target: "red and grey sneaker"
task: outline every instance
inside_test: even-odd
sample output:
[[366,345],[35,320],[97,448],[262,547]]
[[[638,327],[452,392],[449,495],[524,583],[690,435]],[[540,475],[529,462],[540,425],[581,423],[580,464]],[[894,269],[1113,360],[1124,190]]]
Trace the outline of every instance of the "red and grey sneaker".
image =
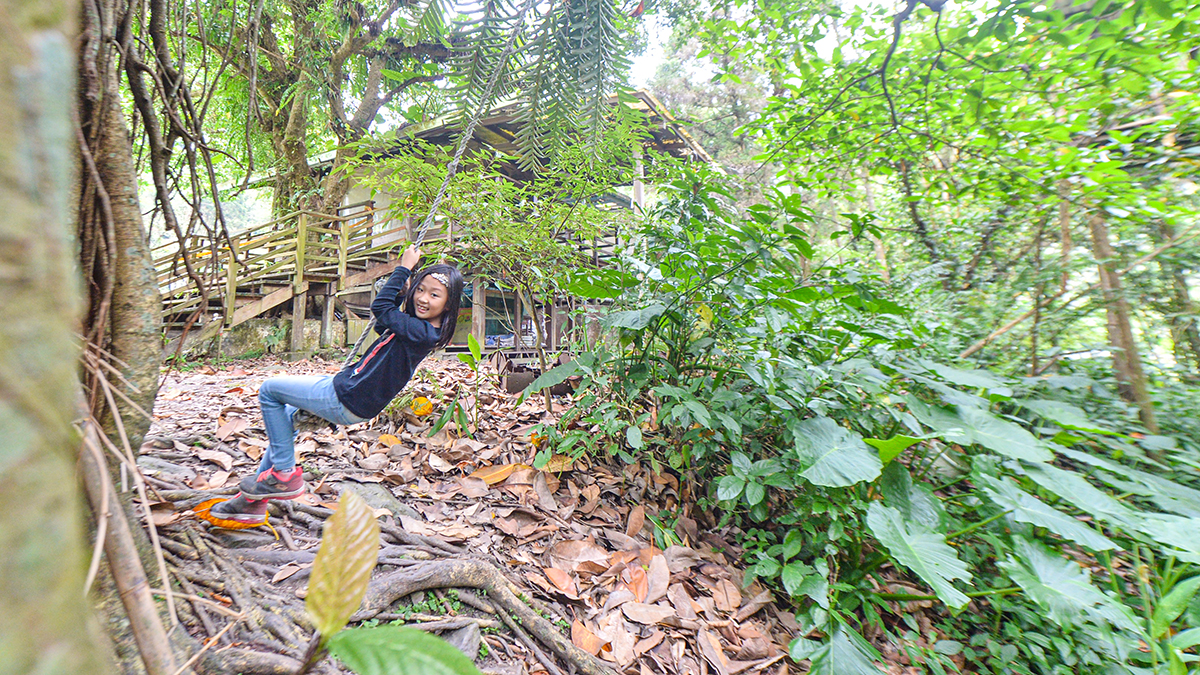
[[285,474],[272,469],[262,472],[256,477],[245,477],[239,484],[243,496],[250,500],[258,500],[271,499],[282,500],[293,499],[305,493],[305,486],[302,476],[302,468],[295,467],[292,471]]
[[234,498],[214,504],[209,511],[209,515],[217,519],[233,521],[248,526],[261,525],[266,522],[268,508],[266,500],[249,500],[244,495],[240,494]]

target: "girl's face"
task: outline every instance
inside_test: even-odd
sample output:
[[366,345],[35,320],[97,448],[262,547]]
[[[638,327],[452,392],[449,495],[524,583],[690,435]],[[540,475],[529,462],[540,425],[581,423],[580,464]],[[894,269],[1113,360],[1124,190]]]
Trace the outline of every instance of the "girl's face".
[[448,289],[440,282],[430,276],[425,276],[418,285],[413,298],[417,318],[429,321],[434,327],[440,327],[442,313],[446,305],[448,297]]

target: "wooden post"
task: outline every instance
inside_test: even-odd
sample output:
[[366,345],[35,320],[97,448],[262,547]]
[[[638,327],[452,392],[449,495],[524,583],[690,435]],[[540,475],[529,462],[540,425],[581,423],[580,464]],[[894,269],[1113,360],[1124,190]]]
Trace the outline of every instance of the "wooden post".
[[237,259],[237,255],[239,250],[239,237],[235,236],[230,239],[233,246],[229,253],[229,259],[227,263],[227,276],[226,283],[223,321],[225,326],[229,326],[231,324],[236,306],[236,297],[238,268],[239,264]]
[[347,273],[347,264],[349,240],[349,231],[350,224],[348,220],[341,220],[338,250],[338,264],[336,290],[344,290],[345,284],[344,278]]
[[477,276],[472,280],[472,321],[471,332],[481,346],[485,345],[486,337],[486,291],[484,280]]
[[561,328],[560,324],[561,318],[556,297],[551,295],[549,312],[550,326],[547,348],[551,350],[555,350],[559,349],[560,333]]
[[328,284],[326,294],[324,297],[324,305],[321,320],[321,329],[320,333],[319,344],[322,349],[329,347],[331,340],[331,330],[335,296],[333,284]]
[[523,346],[522,332],[521,328],[522,324],[522,313],[523,305],[520,293],[514,289],[515,309],[513,322],[514,340],[514,349],[521,349]]
[[293,301],[291,347],[292,352],[302,351],[304,342],[303,329],[306,316],[307,292],[300,290],[303,288],[305,259],[307,236],[307,214],[302,212],[298,217],[296,251],[296,268],[293,283],[294,296]]

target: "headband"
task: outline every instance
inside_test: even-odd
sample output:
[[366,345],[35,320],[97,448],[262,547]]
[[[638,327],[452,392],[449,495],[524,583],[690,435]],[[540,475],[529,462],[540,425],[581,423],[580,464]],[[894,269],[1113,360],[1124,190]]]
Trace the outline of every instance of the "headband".
[[445,273],[439,272],[433,272],[426,275],[438,281],[449,290],[450,288],[450,284],[449,277]]

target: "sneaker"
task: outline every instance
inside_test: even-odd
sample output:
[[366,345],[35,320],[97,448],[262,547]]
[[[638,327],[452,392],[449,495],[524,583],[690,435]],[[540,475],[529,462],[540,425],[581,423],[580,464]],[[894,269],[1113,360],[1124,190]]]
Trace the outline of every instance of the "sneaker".
[[229,520],[248,525],[260,525],[265,523],[267,519],[267,502],[263,500],[250,500],[240,493],[235,498],[220,502],[211,507],[209,514],[217,519]]
[[301,467],[296,467],[290,472],[285,474],[272,469],[262,472],[256,477],[247,477],[242,480],[239,485],[242,495],[251,500],[276,499],[280,500],[293,499],[305,493],[305,486],[302,476],[302,471]]

